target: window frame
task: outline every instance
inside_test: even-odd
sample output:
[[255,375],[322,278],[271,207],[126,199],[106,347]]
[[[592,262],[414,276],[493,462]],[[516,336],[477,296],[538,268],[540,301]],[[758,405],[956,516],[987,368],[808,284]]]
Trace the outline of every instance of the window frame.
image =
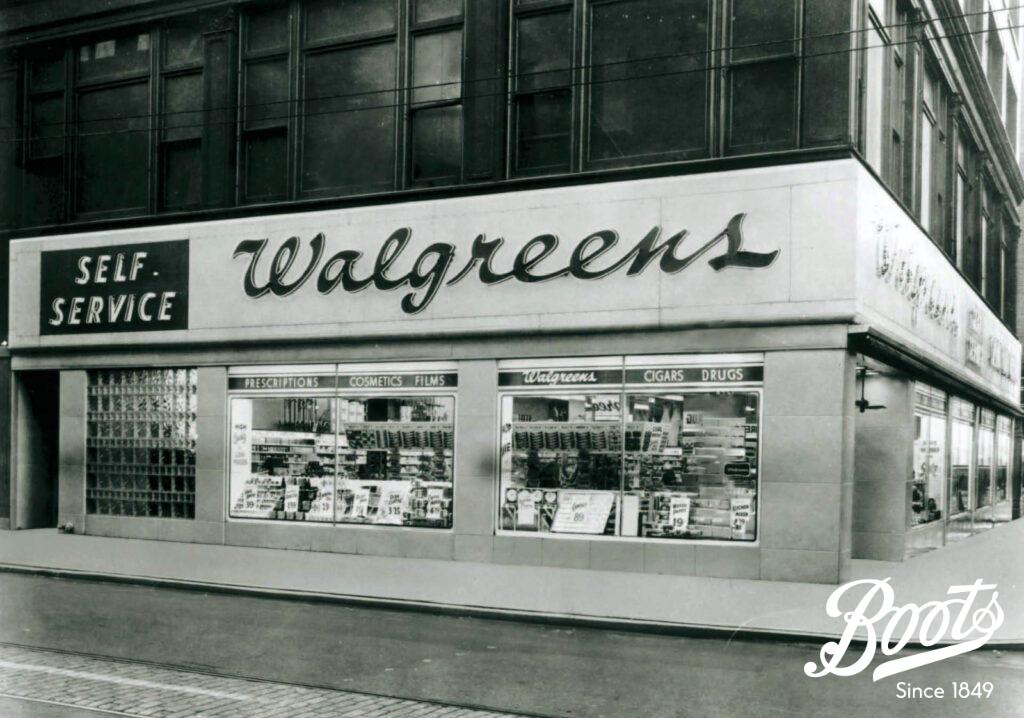
[[[394,362],[230,366],[228,370],[229,385],[223,396],[226,421],[229,427],[233,426],[232,404],[236,400],[245,400],[305,398],[325,400],[331,406],[330,413],[341,417],[336,408],[343,398],[394,398],[437,397],[450,400],[452,408],[451,491],[450,526],[428,526],[367,522],[343,521],[338,519],[337,502],[341,479],[337,461],[332,475],[333,497],[332,516],[330,520],[293,520],[270,517],[232,516],[232,483],[234,479],[231,441],[226,442],[223,450],[226,470],[223,484],[224,520],[229,523],[268,524],[282,526],[297,525],[346,530],[387,529],[394,531],[424,531],[434,533],[454,533],[458,497],[456,489],[458,478],[457,454],[459,433],[458,365],[454,362]],[[403,387],[399,389],[372,387],[343,387],[340,380],[347,376],[384,373],[409,375],[438,373],[456,375],[456,384],[442,387]],[[231,389],[230,379],[252,377],[278,376],[286,379],[298,376],[322,376],[334,379],[336,385],[326,388]],[[338,453],[337,440],[342,422],[339,417],[334,432],[336,457]]]
[[[583,27],[580,55],[580,100],[581,125],[579,129],[580,153],[580,167],[584,170],[594,170],[641,165],[664,162],[706,159],[712,156],[713,121],[715,96],[714,91],[715,77],[721,72],[715,70],[719,53],[715,45],[715,3],[711,0],[705,0],[707,30],[705,40],[704,100],[702,106],[704,125],[704,142],[699,148],[681,149],[658,153],[632,154],[617,158],[594,159],[590,156],[592,151],[590,121],[593,104],[593,16],[595,7],[619,4],[628,4],[632,0],[586,0],[583,7],[581,23]],[[697,72],[693,70],[677,70],[677,72]]]
[[[571,371],[575,368],[597,368],[621,374],[621,382],[588,385],[560,384],[529,386],[503,386],[500,381],[497,388],[496,419],[499,439],[495,448],[495,470],[496,490],[492,510],[495,523],[495,535],[531,539],[584,540],[616,542],[655,543],[667,546],[692,546],[696,545],[756,548],[761,546],[764,492],[764,432],[766,412],[764,379],[737,383],[723,382],[704,385],[690,384],[654,384],[642,386],[628,382],[626,373],[631,370],[657,367],[679,360],[679,366],[721,364],[725,366],[741,365],[764,369],[763,354],[746,354],[624,355],[600,357],[572,357],[545,359],[499,360],[496,373],[554,370]],[[625,485],[625,431],[628,396],[640,394],[723,394],[754,394],[758,397],[757,420],[757,452],[754,536],[753,540],[710,538],[678,538],[621,535],[622,497],[630,492]],[[623,431],[619,485],[613,510],[617,512],[616,533],[612,535],[582,533],[526,531],[502,528],[502,513],[505,491],[502,462],[505,440],[502,435],[506,422],[502,407],[506,398],[581,392],[616,396],[620,403],[619,425]]]
[[[722,125],[720,139],[722,156],[761,154],[792,149],[800,147],[802,132],[802,117],[801,108],[803,77],[803,60],[805,0],[792,0],[794,27],[792,41],[785,41],[791,50],[783,52],[768,53],[757,58],[737,59],[733,57],[733,31],[730,19],[734,12],[734,5],[738,0],[727,0],[722,25],[722,47],[719,54],[722,60],[719,75]],[[770,145],[733,145],[733,97],[736,70],[759,66],[764,66],[783,63],[791,64],[793,95],[791,137],[787,140],[782,140]],[[784,41],[780,40],[768,44],[781,45]]]

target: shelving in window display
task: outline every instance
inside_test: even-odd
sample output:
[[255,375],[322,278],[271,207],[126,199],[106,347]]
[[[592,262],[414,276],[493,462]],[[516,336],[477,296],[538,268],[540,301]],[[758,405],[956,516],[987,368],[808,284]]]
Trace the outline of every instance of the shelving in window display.
[[[672,538],[754,539],[755,529],[758,440],[757,425],[742,417],[711,417],[699,412],[687,412],[676,446],[670,447],[668,427],[656,422],[625,422],[625,448],[618,440],[623,428],[611,422],[532,422],[511,424],[511,487],[506,490],[501,508],[502,529],[557,533],[567,529],[556,522],[560,506],[587,491],[624,493],[618,503],[623,525],[618,535]],[[602,529],[595,530],[600,518],[579,532],[616,535],[615,511],[609,511]]]
[[[427,429],[407,423],[390,422],[362,422],[357,429],[344,429],[338,433],[293,432],[252,430],[251,474],[233,506],[232,515],[239,517],[328,522],[332,521],[446,527],[451,526],[453,451],[443,445],[453,446],[453,427],[449,424]],[[386,444],[387,448],[350,448],[351,436],[372,437],[372,443]],[[335,472],[338,479],[338,490],[334,489]],[[399,448],[403,445],[422,446],[418,448]]]

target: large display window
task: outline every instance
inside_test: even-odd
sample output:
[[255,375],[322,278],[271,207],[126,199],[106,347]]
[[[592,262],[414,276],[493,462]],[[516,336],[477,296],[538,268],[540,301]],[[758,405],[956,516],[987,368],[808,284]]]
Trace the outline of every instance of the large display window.
[[995,462],[993,488],[993,519],[998,522],[1006,522],[1011,520],[1011,511],[1009,481],[1012,444],[1012,422],[1007,416],[998,416],[996,421],[995,448],[994,456]]
[[969,402],[955,397],[950,402],[950,461],[951,465],[948,498],[947,542],[967,537],[972,533],[972,501],[975,406]]
[[945,393],[919,383],[915,388],[915,439],[913,447],[913,458],[908,521],[911,527],[937,521],[943,518],[943,500],[944,486],[947,482],[946,461],[947,402]]
[[995,446],[995,414],[990,410],[982,409],[979,416],[977,439],[975,496],[974,526],[975,530],[991,527],[992,513],[993,466]]
[[505,533],[584,534],[613,537],[755,541],[756,531],[762,368],[760,355],[617,357],[577,361],[507,362],[500,367],[501,405],[501,489],[499,493],[499,527]]
[[231,430],[230,518],[442,528],[453,526],[455,367],[398,364],[394,365],[334,365],[291,367],[249,367],[232,369],[229,379]]

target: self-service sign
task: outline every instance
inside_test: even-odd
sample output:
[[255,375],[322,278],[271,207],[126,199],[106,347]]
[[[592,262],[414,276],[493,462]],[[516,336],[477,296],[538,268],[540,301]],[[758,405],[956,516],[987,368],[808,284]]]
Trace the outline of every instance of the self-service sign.
[[40,331],[43,335],[188,329],[189,244],[187,239],[157,242],[41,252]]

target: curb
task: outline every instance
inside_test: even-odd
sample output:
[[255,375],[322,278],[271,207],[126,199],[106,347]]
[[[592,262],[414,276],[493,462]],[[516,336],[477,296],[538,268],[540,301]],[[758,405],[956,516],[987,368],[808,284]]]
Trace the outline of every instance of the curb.
[[[692,638],[819,644],[822,640],[834,640],[839,637],[833,634],[662,622],[635,620],[450,604],[350,594],[337,594],[135,575],[104,573],[71,569],[0,563],[0,573],[7,573],[65,579],[252,597],[273,600],[296,601],[422,613],[437,615],[486,619]],[[1024,641],[989,641],[981,649],[1024,651]],[[907,644],[910,648],[927,648],[913,641]],[[855,638],[851,643],[864,645],[864,639]],[[946,641],[935,645],[950,645]]]

